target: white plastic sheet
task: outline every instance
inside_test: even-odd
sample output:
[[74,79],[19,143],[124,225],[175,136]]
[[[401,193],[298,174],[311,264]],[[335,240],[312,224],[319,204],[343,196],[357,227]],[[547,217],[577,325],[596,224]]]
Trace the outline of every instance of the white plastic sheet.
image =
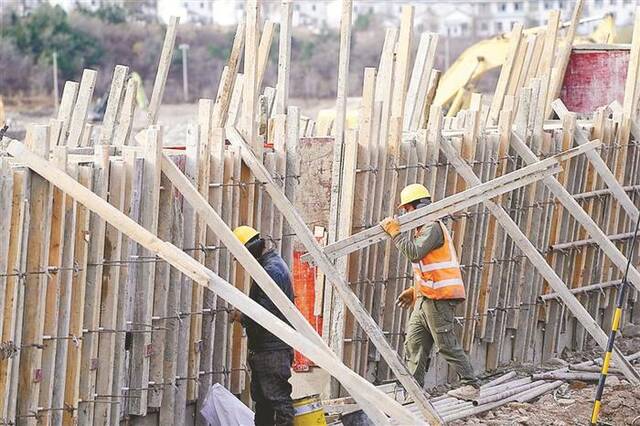
[[254,425],[254,413],[231,393],[220,384],[216,383],[210,387],[200,413],[211,426],[250,426]]

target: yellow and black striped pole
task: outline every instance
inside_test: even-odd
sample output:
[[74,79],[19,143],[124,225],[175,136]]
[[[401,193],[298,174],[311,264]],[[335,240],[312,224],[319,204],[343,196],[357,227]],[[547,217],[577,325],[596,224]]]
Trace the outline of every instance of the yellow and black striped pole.
[[637,220],[634,234],[629,251],[628,261],[622,281],[617,294],[616,303],[616,307],[613,318],[612,325],[612,329],[610,333],[598,383],[591,418],[591,425],[596,425],[601,407],[601,400],[604,389],[609,367],[611,361],[615,338],[619,329],[624,302],[624,297],[626,292],[628,271],[632,260],[640,223],[640,218]]

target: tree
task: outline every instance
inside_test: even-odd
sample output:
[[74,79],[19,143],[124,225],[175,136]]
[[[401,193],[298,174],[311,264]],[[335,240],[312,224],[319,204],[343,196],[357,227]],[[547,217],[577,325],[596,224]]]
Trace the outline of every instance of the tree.
[[83,32],[76,29],[70,25],[66,12],[59,6],[53,7],[47,4],[43,4],[26,17],[20,19],[15,15],[10,15],[8,25],[2,25],[0,35],[12,40],[21,52],[32,56],[34,63],[41,64],[50,64],[53,52],[58,52],[58,65],[62,79],[72,79],[80,69],[98,65],[103,51],[100,41]]

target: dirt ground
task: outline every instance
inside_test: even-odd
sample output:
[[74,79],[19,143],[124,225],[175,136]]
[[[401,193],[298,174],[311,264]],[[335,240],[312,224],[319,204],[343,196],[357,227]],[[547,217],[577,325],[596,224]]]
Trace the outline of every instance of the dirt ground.
[[[529,403],[523,403],[513,402],[494,410],[451,423],[456,426],[469,425],[552,425],[556,426],[573,425],[588,425],[590,421],[596,385],[594,382],[572,381],[563,385],[554,392],[543,396]],[[635,425],[640,426],[640,387],[633,386],[623,379],[616,379],[610,376],[604,391],[599,419],[601,425]],[[603,355],[599,348],[593,348],[579,353],[565,352],[561,358],[570,363],[578,363],[582,361],[595,359]],[[640,337],[617,339],[618,346],[626,355],[640,351]],[[548,369],[560,368],[557,362],[552,365],[547,365]],[[636,362],[636,368],[640,369]]]

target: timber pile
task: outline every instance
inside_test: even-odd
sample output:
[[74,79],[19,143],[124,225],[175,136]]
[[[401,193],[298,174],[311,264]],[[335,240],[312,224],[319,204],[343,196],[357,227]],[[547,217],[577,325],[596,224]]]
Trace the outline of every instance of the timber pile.
[[[559,42],[559,13],[551,12],[545,35],[523,40],[521,26],[515,25],[510,50],[490,106],[479,93],[471,96],[470,107],[449,118],[432,102],[439,75],[433,67],[437,35],[422,34],[413,61],[413,7],[403,6],[400,28],[388,28],[378,69],[366,68],[358,128],[346,129],[345,120],[352,1],[344,0],[336,119],[334,129],[319,129],[288,103],[292,3],[283,1],[277,88],[261,87],[275,25],[266,21],[260,37],[257,0],[246,3],[246,22],[240,25],[215,100],[200,99],[196,123],[189,127],[185,140],[166,140],[157,119],[176,38],[177,18],[168,26],[144,131],[132,133],[136,86],[124,65],[115,67],[104,122],[98,127],[86,122],[97,73],[86,69],[80,82],[66,82],[57,117],[48,124],[31,126],[23,143],[3,138],[0,174],[0,326],[0,417],[5,423],[116,424],[122,419],[157,412],[162,424],[184,424],[187,403],[203,399],[211,383],[220,383],[247,399],[246,342],[240,327],[227,321],[230,308],[236,306],[329,372],[376,423],[416,421],[412,413],[366,381],[397,377],[423,418],[436,423],[443,416],[408,374],[400,358],[407,312],[395,308],[394,299],[412,282],[409,265],[386,240],[381,245],[377,221],[394,212],[399,191],[406,183],[424,182],[438,202],[428,210],[402,220],[404,230],[438,218],[446,219],[461,259],[468,297],[458,314],[460,338],[477,368],[491,370],[511,361],[540,362],[568,346],[580,349],[589,336],[604,347],[613,309],[613,295],[623,269],[640,186],[637,118],[640,52],[640,11],[637,15],[624,104],[613,104],[581,119],[555,103],[570,50]],[[323,304],[325,330],[322,339],[232,235],[230,229],[241,223],[255,225],[292,266],[294,248],[304,247],[326,281]],[[329,213],[325,223],[329,244],[323,249],[294,204],[303,195],[300,138],[326,140],[331,133],[334,142]],[[279,321],[245,297],[253,277],[286,315],[293,327]],[[640,274],[632,267],[633,286],[622,322],[638,315]],[[614,352],[618,368],[632,384],[640,381],[630,364]],[[443,360],[436,356],[432,380],[445,381],[450,375]],[[570,40],[580,17],[580,1],[567,31]],[[553,107],[561,120],[550,120]],[[244,74],[238,69],[244,51]]]

